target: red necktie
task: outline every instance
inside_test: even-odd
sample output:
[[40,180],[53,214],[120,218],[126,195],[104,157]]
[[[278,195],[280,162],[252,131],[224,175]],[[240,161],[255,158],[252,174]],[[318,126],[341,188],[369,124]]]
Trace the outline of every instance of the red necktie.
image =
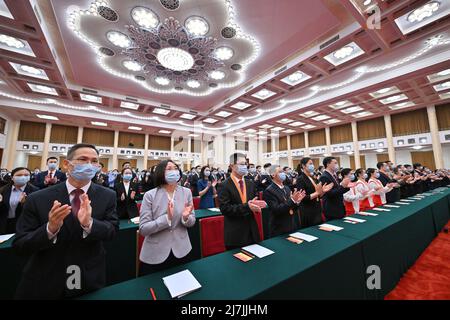
[[80,196],[85,192],[81,189],[74,189],[71,193],[74,197],[71,203],[72,211],[72,212],[76,217],[81,206],[80,205],[81,201],[80,200]]
[[244,192],[244,184],[243,180],[239,180],[239,184],[242,195]]

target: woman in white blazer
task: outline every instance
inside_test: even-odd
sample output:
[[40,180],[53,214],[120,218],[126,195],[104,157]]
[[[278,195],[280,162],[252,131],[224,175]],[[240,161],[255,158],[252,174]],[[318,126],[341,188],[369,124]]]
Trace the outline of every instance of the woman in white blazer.
[[166,160],[159,163],[155,170],[155,188],[145,193],[142,203],[141,210],[139,228],[140,235],[145,237],[140,254],[140,276],[169,268],[187,262],[187,257],[192,248],[188,234],[187,228],[192,227],[195,223],[195,215],[193,209],[192,194],[190,189],[177,185],[181,178],[181,172],[177,164],[170,160]]

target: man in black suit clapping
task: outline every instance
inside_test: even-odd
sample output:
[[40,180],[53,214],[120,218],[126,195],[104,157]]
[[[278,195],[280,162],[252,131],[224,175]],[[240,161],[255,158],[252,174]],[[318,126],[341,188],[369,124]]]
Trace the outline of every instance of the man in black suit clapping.
[[99,170],[99,154],[95,146],[87,144],[76,144],[69,150],[64,165],[70,176],[65,182],[33,193],[28,196],[16,228],[16,237],[13,243],[14,248],[20,253],[31,255],[24,269],[21,281],[16,292],[16,299],[58,299],[74,297],[100,288],[105,285],[105,251],[103,247],[103,241],[112,239],[117,232],[119,223],[116,211],[116,197],[114,191],[91,182],[91,180]]

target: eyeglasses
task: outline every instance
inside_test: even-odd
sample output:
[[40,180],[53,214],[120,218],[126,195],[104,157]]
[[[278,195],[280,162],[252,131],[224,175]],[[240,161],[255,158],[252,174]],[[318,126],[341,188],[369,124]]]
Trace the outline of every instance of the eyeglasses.
[[83,164],[87,164],[89,163],[93,165],[94,166],[99,167],[101,166],[99,162],[99,160],[95,159],[91,161],[90,161],[87,159],[75,159],[71,161],[74,163],[81,164],[85,165]]

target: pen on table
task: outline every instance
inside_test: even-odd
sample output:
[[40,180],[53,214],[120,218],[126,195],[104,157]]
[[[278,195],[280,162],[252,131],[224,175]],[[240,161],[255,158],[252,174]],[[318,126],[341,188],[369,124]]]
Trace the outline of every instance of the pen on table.
[[153,289],[154,288],[150,288],[150,290],[153,300],[157,300],[156,296]]

